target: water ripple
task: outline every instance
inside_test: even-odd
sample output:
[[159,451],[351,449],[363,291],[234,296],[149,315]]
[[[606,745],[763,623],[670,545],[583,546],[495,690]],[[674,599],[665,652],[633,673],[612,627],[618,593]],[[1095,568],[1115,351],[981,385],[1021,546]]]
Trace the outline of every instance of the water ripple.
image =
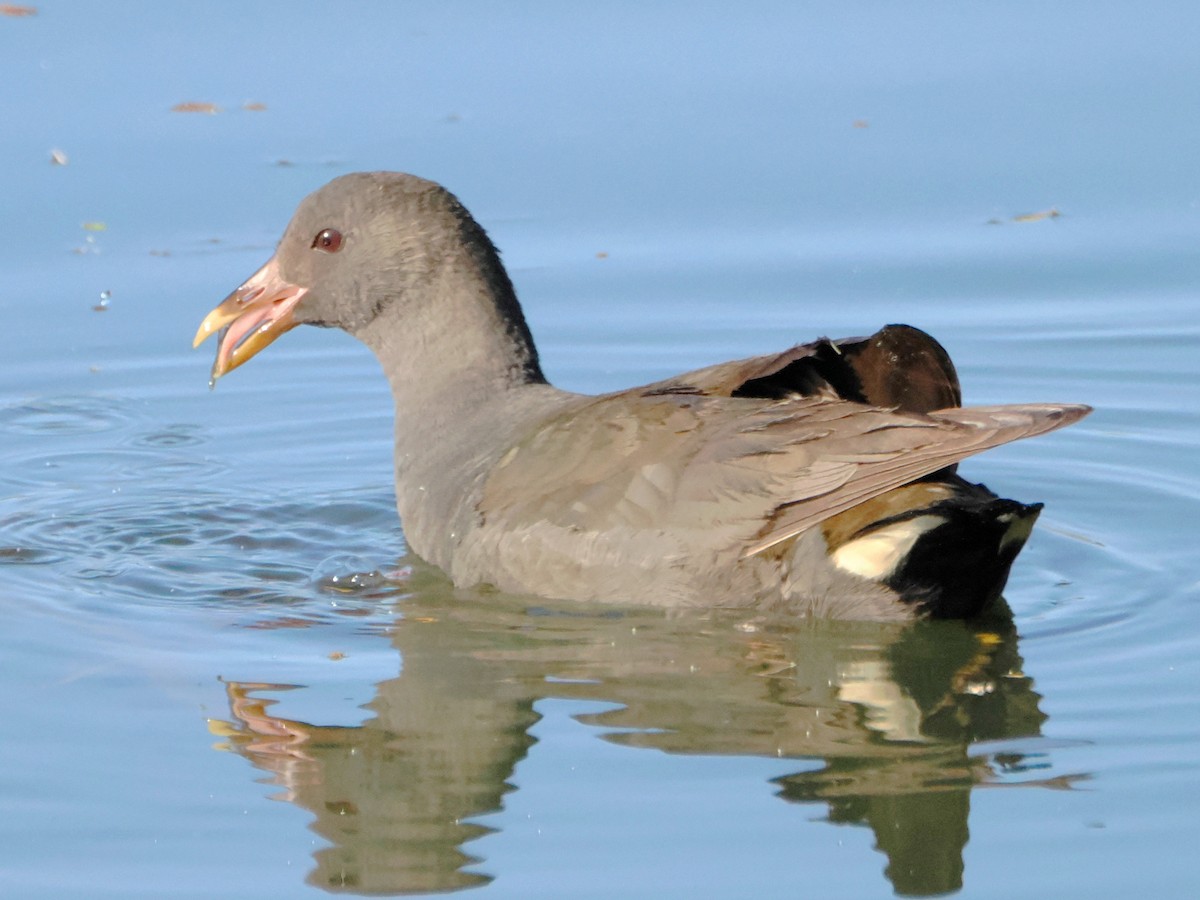
[[6,477],[8,481],[21,485],[78,483],[83,472],[87,481],[97,483],[146,482],[152,480],[197,482],[219,476],[228,470],[226,465],[214,459],[155,450],[111,449],[89,449],[8,456],[10,470]]
[[164,426],[153,431],[135,436],[130,442],[133,446],[157,449],[172,449],[198,446],[207,442],[208,438],[199,426],[185,424],[174,424]]
[[335,615],[363,615],[407,589],[395,572],[397,555],[404,552],[391,496],[385,492],[364,492],[278,501],[252,496],[193,491],[185,496],[137,491],[90,498],[78,490],[42,491],[0,502],[0,570],[25,574],[29,597],[57,597],[62,603],[112,607],[115,603],[157,606],[215,604],[263,611],[284,610],[317,621]]
[[127,405],[110,399],[94,396],[68,396],[29,401],[0,408],[0,430],[13,433],[49,436],[107,431],[122,427],[134,418]]

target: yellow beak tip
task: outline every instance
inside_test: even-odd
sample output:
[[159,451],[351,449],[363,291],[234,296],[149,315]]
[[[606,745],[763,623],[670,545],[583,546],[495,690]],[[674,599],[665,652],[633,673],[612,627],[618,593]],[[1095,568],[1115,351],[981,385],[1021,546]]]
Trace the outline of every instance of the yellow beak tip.
[[235,316],[219,316],[220,307],[210,313],[201,323],[194,337],[192,347],[196,348],[217,330],[220,324],[224,324],[226,321],[214,322],[214,319],[229,320]]

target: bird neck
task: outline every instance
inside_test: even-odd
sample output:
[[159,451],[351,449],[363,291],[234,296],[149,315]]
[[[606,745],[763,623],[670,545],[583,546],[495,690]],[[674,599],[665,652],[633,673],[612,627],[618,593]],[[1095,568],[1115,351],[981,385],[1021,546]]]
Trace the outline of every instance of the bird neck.
[[460,206],[455,205],[445,227],[425,236],[425,242],[412,251],[424,264],[421,269],[380,288],[379,314],[354,333],[372,349],[383,366],[397,400],[410,395],[419,407],[435,397],[443,403],[526,385],[545,383],[532,337],[511,282],[490,239]]
[[446,541],[445,534],[464,535],[469,528],[484,475],[517,436],[572,395],[549,386],[542,374],[533,342],[507,277],[488,271],[465,250],[440,254],[438,267],[383,307],[376,318],[356,334],[374,351],[389,381],[395,405],[397,504],[410,547],[430,561],[450,570],[454,539]]

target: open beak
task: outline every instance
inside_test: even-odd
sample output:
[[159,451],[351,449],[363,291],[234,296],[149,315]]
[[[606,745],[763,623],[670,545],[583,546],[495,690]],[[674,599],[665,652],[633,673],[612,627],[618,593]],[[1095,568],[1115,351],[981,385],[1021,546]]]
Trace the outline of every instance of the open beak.
[[214,332],[219,332],[217,354],[211,372],[210,387],[220,377],[248,360],[284,333],[299,324],[294,320],[294,308],[309,289],[285,281],[280,274],[277,258],[273,257],[204,318],[194,338],[193,347],[198,346]]

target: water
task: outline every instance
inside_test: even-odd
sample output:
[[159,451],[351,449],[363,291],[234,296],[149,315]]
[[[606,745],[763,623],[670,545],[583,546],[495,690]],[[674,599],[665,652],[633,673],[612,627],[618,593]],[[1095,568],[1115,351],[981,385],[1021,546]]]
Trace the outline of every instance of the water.
[[[1193,162],[1200,72],[1194,49],[1200,17],[1190,4],[1010,4],[994,9],[930,4],[675,6],[168,4],[45,3],[30,17],[0,16],[3,235],[0,309],[9,339],[0,373],[0,722],[0,889],[6,897],[304,896],[465,890],[471,896],[1109,896],[1193,897],[1200,659],[1193,521],[1200,515],[1197,274],[1200,180]],[[604,391],[822,334],[847,335],[906,320],[937,334],[957,360],[969,403],[1063,399],[1098,407],[1081,426],[972,460],[966,474],[1047,509],[1009,584],[1010,617],[900,629],[829,622],[768,629],[738,616],[620,612],[457,591],[406,552],[392,506],[390,401],[371,355],[342,334],[300,329],[207,392],[208,353],[187,349],[199,318],[264,261],[300,196],[342,171],[402,168],[449,184],[503,248],[552,379],[573,390]]]

